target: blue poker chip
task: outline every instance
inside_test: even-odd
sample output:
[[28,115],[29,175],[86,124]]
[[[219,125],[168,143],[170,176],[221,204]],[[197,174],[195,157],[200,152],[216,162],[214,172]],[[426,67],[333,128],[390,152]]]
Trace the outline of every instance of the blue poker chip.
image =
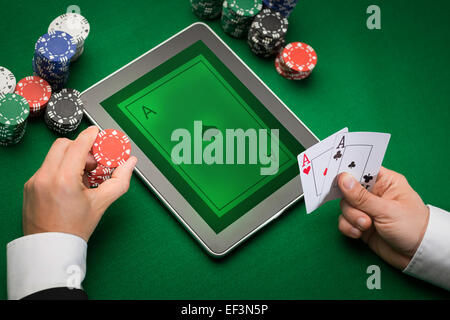
[[45,60],[61,65],[64,65],[70,63],[70,60],[74,55],[76,51],[76,43],[72,36],[67,33],[60,31],[52,31],[41,36],[38,40],[36,44],[36,54]]
[[57,92],[64,88],[67,82],[69,77],[69,73],[66,74],[61,77],[61,76],[56,75],[50,71],[43,70],[38,67],[35,63],[33,63],[33,67],[34,75],[38,76],[44,79],[49,83],[51,87],[53,92]]
[[70,73],[70,62],[76,51],[76,45],[74,40],[71,35],[62,31],[53,31],[41,36],[36,43],[32,63],[34,74],[46,80],[51,86],[54,92],[60,91],[64,87],[68,80]]
[[273,10],[277,11],[285,17],[289,17],[289,16],[292,12],[298,2],[298,0],[263,0],[264,5],[269,8]]

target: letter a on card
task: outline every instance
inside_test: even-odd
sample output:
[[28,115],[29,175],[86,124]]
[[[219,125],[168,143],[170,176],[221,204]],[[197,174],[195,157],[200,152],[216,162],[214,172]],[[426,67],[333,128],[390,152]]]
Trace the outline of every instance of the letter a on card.
[[345,128],[316,144],[300,154],[298,158],[301,182],[303,189],[307,213],[310,213],[316,209],[321,204],[320,197],[327,172],[331,154],[336,135],[347,131],[349,129]]

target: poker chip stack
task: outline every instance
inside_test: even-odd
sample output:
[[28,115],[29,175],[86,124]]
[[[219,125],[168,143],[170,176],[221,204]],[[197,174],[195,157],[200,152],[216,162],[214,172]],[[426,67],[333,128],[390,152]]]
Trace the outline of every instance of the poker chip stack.
[[263,0],[265,6],[266,6],[271,9],[281,13],[283,16],[288,18],[292,12],[298,2],[298,0]]
[[55,18],[50,24],[48,28],[49,33],[57,31],[61,31],[67,33],[72,36],[76,44],[76,51],[71,60],[72,62],[78,59],[84,51],[84,44],[89,34],[90,30],[90,25],[87,19],[81,15],[77,13],[66,13]]
[[317,63],[317,57],[316,53],[312,47],[304,43],[298,42],[294,42],[288,44],[277,56],[275,60],[275,67],[278,73],[285,78],[291,80],[299,80],[307,78],[311,74]]
[[285,38],[288,28],[288,20],[279,13],[265,7],[254,19],[249,29],[247,41],[253,53],[259,56],[267,58],[272,56],[278,53],[285,43]]
[[30,109],[30,117],[35,117],[41,115],[45,109],[49,100],[51,96],[52,92],[51,88],[47,81],[37,76],[28,76],[18,82],[16,86],[15,93],[23,97],[28,101]]
[[48,128],[60,134],[64,135],[75,131],[81,123],[83,115],[83,104],[80,98],[80,92],[74,89],[64,88],[58,93],[52,95],[47,105],[44,118],[46,124]]
[[91,151],[97,163],[97,168],[87,174],[91,189],[97,187],[104,181],[108,180],[115,168],[125,163],[129,159],[131,151],[131,144],[129,138],[121,131],[114,129],[107,129],[100,132],[99,133],[92,147]]
[[67,33],[60,31],[52,31],[41,36],[36,43],[33,61],[33,69],[35,74],[45,80],[51,85],[53,92],[58,92],[64,87],[67,82],[69,75],[69,69],[71,58],[75,55],[76,49],[76,44],[74,38]]
[[98,187],[101,183],[111,178],[111,176],[115,168],[111,168],[104,166],[98,163],[96,169],[93,170],[87,173],[87,174],[89,185],[92,188]]
[[202,19],[209,20],[215,19],[219,17],[221,13],[223,0],[190,0],[192,10],[196,15],[197,16]]
[[221,26],[225,32],[230,35],[237,38],[241,38],[247,35],[249,29],[252,22],[255,17],[262,9],[262,0],[224,0],[222,9]]
[[0,94],[13,93],[16,85],[16,79],[13,73],[6,68],[1,66],[0,67]]
[[5,94],[0,94],[0,146],[7,146],[17,144],[22,139],[25,133],[29,111],[29,105],[26,99],[14,93],[7,93]]

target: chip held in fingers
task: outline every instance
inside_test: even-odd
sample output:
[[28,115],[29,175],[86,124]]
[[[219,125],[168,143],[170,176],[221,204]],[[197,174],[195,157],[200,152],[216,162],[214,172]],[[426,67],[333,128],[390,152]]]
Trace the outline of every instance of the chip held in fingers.
[[95,141],[92,147],[91,152],[97,162],[97,168],[94,170],[88,173],[89,181],[92,187],[96,187],[104,181],[108,180],[111,176],[115,168],[125,163],[129,159],[131,151],[131,144],[127,135],[119,130],[115,129],[106,129],[99,132]]
[[120,131],[115,129],[108,129],[100,131],[93,145],[92,149],[92,153],[97,162],[102,165],[109,168],[114,168],[125,163],[129,159],[131,151],[131,144],[129,139],[127,135]]

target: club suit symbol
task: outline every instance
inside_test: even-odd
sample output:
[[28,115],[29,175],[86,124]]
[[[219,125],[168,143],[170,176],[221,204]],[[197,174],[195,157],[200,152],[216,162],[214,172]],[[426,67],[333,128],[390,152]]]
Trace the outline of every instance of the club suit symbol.
[[366,175],[365,174],[363,178],[364,178],[365,183],[368,183],[373,179],[373,175],[372,177],[370,173]]
[[337,160],[342,157],[342,154],[340,150],[338,151],[337,152],[333,157],[333,159]]

